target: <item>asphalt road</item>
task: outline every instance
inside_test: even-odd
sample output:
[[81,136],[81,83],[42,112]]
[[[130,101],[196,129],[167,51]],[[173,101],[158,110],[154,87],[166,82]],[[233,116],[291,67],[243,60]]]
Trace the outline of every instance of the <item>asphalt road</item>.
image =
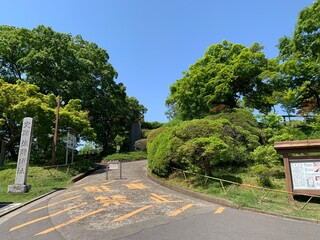
[[289,220],[221,206],[183,195],[158,185],[147,178],[145,169],[146,165],[145,161],[136,162],[123,164],[122,179],[120,179],[120,170],[114,170],[110,171],[107,181],[105,171],[99,171],[83,179],[70,188],[55,193],[0,218],[0,240],[34,239],[45,240],[76,240],[85,239],[96,240],[100,239],[147,240],[164,240],[168,239],[185,240],[216,239],[214,240],[233,239],[279,239],[283,240],[306,239],[310,240],[319,238],[320,225]]

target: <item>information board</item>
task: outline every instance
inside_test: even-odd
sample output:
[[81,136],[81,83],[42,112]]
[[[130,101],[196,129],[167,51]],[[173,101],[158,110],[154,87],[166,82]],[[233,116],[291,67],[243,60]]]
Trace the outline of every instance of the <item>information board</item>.
[[300,161],[296,160],[298,161],[290,162],[291,173],[293,188],[295,190],[320,190],[320,161]]
[[77,140],[76,136],[68,132],[67,137],[67,148],[74,150],[76,150],[77,144]]

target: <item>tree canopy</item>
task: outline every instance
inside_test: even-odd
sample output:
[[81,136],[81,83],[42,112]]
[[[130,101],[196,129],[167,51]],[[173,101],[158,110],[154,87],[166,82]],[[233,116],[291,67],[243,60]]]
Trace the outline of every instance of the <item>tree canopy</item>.
[[7,26],[0,26],[0,78],[9,83],[15,83],[20,79],[24,82],[37,85],[43,94],[53,93],[62,96],[62,106],[68,104],[71,99],[80,99],[83,110],[88,111],[90,122],[97,135],[96,142],[102,146],[105,152],[108,148],[108,143],[112,141],[117,134],[125,135],[125,129],[130,129],[132,122],[142,118],[147,109],[139,103],[137,99],[126,96],[126,87],[121,83],[115,83],[118,74],[109,61],[109,56],[106,50],[99,48],[97,44],[86,41],[79,35],[74,37],[69,34],[55,32],[51,27],[39,26],[31,30]]
[[[33,148],[37,150],[37,156],[45,160],[46,154],[50,154],[52,139],[53,129],[55,117],[56,97],[52,94],[45,95],[39,92],[39,88],[35,85],[19,81],[15,84],[7,83],[0,79],[0,142],[1,146],[0,157],[0,165],[3,164],[5,155],[9,153],[15,155],[14,148],[19,142],[21,130],[21,125],[24,117],[28,117],[32,116],[35,122]],[[80,100],[70,100],[68,104],[61,108],[60,113],[60,138],[63,138],[66,134],[69,128],[71,128],[77,131],[83,139],[93,139],[95,136],[94,131],[90,126],[87,112],[81,110]]]
[[190,66],[188,72],[184,72],[183,77],[170,86],[170,95],[166,102],[167,106],[171,107],[171,113],[177,114],[183,119],[201,118],[207,115],[211,112],[216,112],[223,108],[234,108],[238,106],[238,100],[243,99],[246,105],[257,109],[264,112],[268,112],[274,104],[273,100],[270,96],[272,92],[268,85],[270,70],[272,70],[272,65],[261,51],[263,47],[256,42],[248,48],[242,45],[229,42],[225,40],[220,44],[214,44],[209,47],[205,53],[203,58],[199,59],[196,63]]
[[287,96],[291,96],[291,106],[294,101],[296,109],[297,107],[300,112],[305,114],[311,112],[318,113],[320,109],[320,50],[320,1],[316,0],[312,5],[302,10],[299,14],[298,20],[292,37],[284,37],[279,40],[279,57],[281,65],[280,72],[281,73],[280,77],[282,85],[282,90],[288,93]]

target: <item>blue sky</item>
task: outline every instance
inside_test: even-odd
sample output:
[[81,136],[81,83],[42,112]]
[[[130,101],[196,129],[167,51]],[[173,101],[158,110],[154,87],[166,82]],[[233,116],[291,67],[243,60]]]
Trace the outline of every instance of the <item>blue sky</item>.
[[264,52],[268,58],[276,57],[278,53],[277,47],[278,39],[286,35],[291,37],[299,12],[304,8],[312,4],[314,0],[178,0],[59,0],[50,1],[40,0],[12,0],[8,1],[0,0],[1,9],[0,18],[0,24],[27,28],[31,29],[41,24],[52,27],[55,31],[69,33],[74,36],[80,34],[85,40],[97,43],[101,48],[106,49],[110,56],[110,61],[119,74],[117,82],[123,82],[127,89],[127,95],[136,97],[148,110],[145,116],[145,121],[154,121],[167,122],[165,101],[169,94],[169,86],[182,76],[182,71],[187,71],[189,66],[202,56],[208,47],[225,39],[234,43],[238,43],[249,46],[256,41],[265,47]]

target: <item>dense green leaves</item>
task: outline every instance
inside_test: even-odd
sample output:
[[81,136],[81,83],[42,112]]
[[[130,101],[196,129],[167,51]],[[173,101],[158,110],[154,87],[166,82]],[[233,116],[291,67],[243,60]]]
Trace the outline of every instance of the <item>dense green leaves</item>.
[[[16,154],[12,150],[18,143],[20,138],[21,126],[24,117],[33,117],[35,122],[33,147],[36,151],[43,161],[50,152],[52,140],[53,129],[54,125],[56,108],[56,98],[53,94],[45,95],[39,92],[39,87],[19,81],[15,84],[7,83],[0,79],[0,141],[1,145],[0,160],[0,165],[3,164],[5,155],[9,153],[12,155]],[[60,131],[59,136],[62,140],[69,128],[72,128],[80,134],[78,135],[85,139],[94,139],[94,132],[90,125],[87,113],[81,110],[80,100],[71,100],[67,105],[61,108],[60,113]]]
[[9,82],[14,83],[21,78],[24,82],[37,85],[43,94],[52,93],[62,96],[62,106],[67,105],[71,99],[80,99],[81,103],[81,109],[88,111],[90,122],[97,135],[96,142],[102,146],[105,153],[108,148],[108,143],[112,142],[114,138],[117,134],[123,135],[128,133],[132,123],[142,119],[146,110],[135,98],[131,98],[126,95],[126,89],[122,83],[116,83],[115,80],[118,74],[109,61],[109,56],[106,50],[100,48],[94,43],[87,42],[79,35],[74,37],[69,34],[55,32],[51,27],[39,26],[31,30],[6,26],[0,26],[0,77]]
[[246,166],[250,161],[249,153],[259,146],[259,137],[240,127],[232,124],[227,119],[221,119],[213,121],[208,119],[195,120],[183,122],[172,127],[165,127],[155,130],[148,135],[148,155],[149,167],[152,171],[161,176],[165,176],[169,174],[172,166],[194,171],[203,174],[212,175],[215,166],[222,164],[234,164],[242,166]]
[[194,64],[190,66],[189,71],[184,73],[183,78],[175,82],[170,88],[170,96],[165,103],[171,108],[169,112],[183,119],[201,118],[207,115],[211,112],[216,112],[222,109],[238,107],[238,101],[242,98],[248,107],[254,107],[264,112],[269,112],[274,103],[267,97],[272,93],[272,89],[267,85],[270,72],[267,59],[262,51],[262,46],[255,42],[249,49],[239,44],[233,44],[224,40],[221,44],[214,44],[208,48],[203,57]]
[[307,114],[311,112],[317,113],[320,109],[320,76],[319,78],[320,70],[320,1],[316,0],[311,6],[304,9],[300,12],[296,27],[292,37],[293,38],[285,37],[279,40],[279,48],[280,52],[279,57],[281,61],[281,77],[283,80],[283,89],[289,91],[293,91],[295,96],[296,106],[301,114]]

